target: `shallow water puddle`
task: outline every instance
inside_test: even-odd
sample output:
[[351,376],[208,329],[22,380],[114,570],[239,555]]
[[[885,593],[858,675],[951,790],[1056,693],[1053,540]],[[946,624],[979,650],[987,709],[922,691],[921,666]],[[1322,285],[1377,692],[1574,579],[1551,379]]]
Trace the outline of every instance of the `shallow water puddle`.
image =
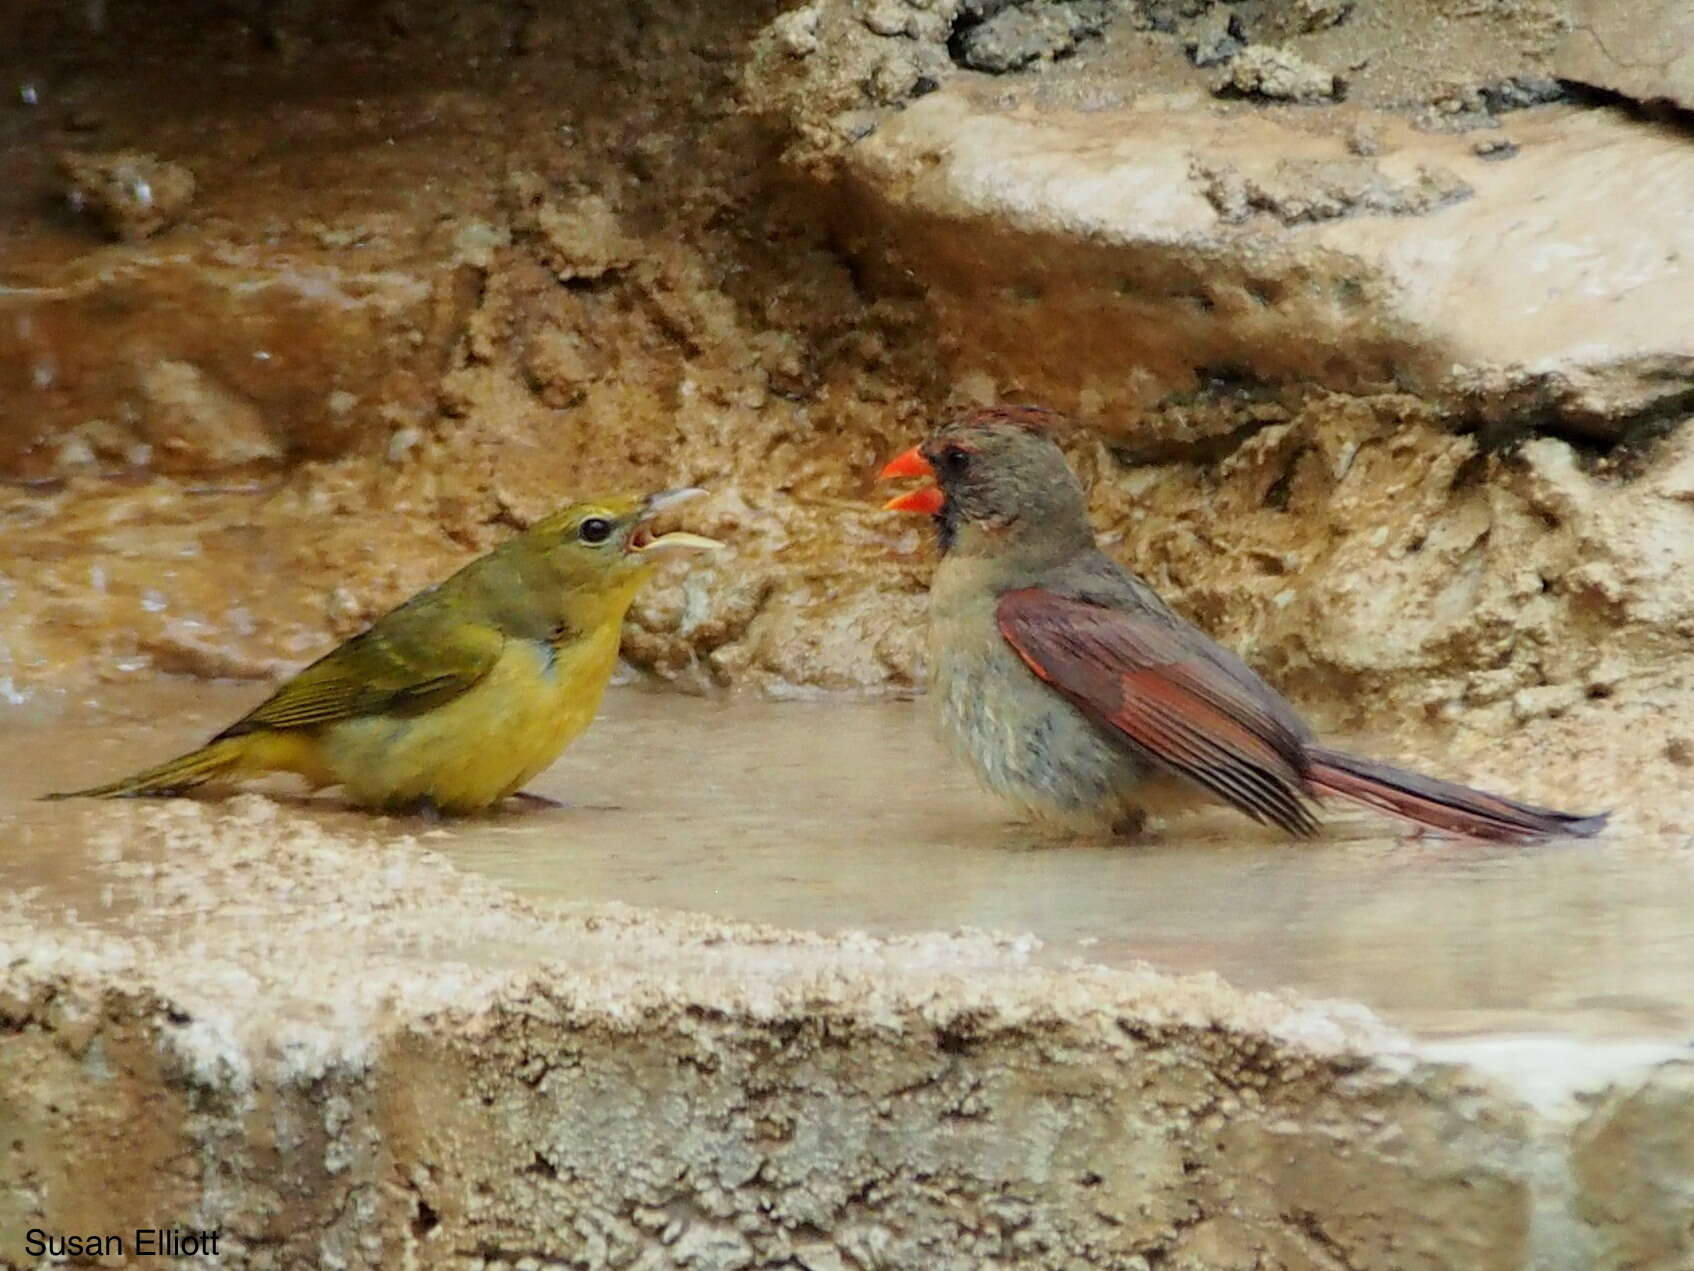
[[[1622,837],[1521,850],[1399,838],[1365,815],[1335,816],[1321,841],[1294,844],[1222,812],[1194,819],[1143,845],[1042,841],[1008,817],[933,740],[921,703],[725,703],[625,690],[611,692],[602,719],[532,790],[569,803],[557,809],[516,805],[488,819],[439,825],[348,812],[329,797],[291,805],[344,833],[421,836],[422,844],[535,899],[676,908],[789,927],[886,933],[970,927],[1039,936],[1044,961],[1147,962],[1174,972],[1215,972],[1243,987],[1282,987],[1365,1002],[1395,1022],[1428,1034],[1554,1031],[1588,1036],[1679,1037],[1694,1032],[1694,849],[1685,842]],[[50,721],[20,711],[0,722],[9,760],[0,771],[0,884],[12,893],[42,887],[32,905],[100,909],[99,871],[80,833],[87,805],[33,803],[33,794],[107,777],[161,758],[224,724],[262,695],[262,690],[163,684],[70,707]]]

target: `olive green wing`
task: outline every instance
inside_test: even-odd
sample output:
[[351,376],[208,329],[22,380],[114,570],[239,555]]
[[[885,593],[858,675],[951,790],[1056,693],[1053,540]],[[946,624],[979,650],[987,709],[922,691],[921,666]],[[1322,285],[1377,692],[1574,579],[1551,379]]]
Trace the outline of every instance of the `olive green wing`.
[[414,714],[433,708],[461,694],[484,677],[500,657],[506,638],[498,629],[484,624],[454,619],[451,614],[435,606],[403,606],[300,672],[257,708],[218,734],[213,740],[259,731],[308,728],[346,719],[377,714]]

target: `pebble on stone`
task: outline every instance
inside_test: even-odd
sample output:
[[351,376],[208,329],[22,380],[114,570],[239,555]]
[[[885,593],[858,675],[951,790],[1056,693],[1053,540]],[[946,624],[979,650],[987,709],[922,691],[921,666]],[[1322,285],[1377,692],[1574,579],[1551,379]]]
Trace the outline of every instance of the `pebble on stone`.
[[192,202],[196,189],[194,176],[185,166],[139,151],[127,150],[104,153],[65,152],[59,156],[60,169],[66,184],[66,198],[73,210],[95,219],[111,236],[126,242],[139,242],[155,235],[179,220]]

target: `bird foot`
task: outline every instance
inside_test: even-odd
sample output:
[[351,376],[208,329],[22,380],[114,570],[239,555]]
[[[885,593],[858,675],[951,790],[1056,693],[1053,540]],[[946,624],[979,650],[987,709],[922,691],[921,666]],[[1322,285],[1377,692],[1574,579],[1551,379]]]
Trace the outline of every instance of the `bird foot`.
[[394,809],[404,815],[414,816],[432,825],[438,825],[446,819],[445,815],[434,799],[426,795],[417,798]]
[[1108,828],[1110,837],[1117,840],[1141,840],[1147,835],[1150,819],[1146,812],[1137,808],[1131,808],[1115,819]]
[[519,790],[508,797],[514,800],[528,803],[534,806],[550,809],[563,809],[570,805],[562,801],[531,792]]

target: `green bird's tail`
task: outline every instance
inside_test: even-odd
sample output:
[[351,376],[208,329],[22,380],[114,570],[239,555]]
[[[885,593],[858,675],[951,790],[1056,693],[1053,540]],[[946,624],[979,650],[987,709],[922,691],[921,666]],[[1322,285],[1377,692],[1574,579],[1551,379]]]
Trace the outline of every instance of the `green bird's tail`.
[[48,800],[86,797],[105,798],[176,794],[241,769],[246,750],[246,737],[232,737],[213,742],[201,748],[123,779],[106,784],[74,791],[50,793],[42,797]]

